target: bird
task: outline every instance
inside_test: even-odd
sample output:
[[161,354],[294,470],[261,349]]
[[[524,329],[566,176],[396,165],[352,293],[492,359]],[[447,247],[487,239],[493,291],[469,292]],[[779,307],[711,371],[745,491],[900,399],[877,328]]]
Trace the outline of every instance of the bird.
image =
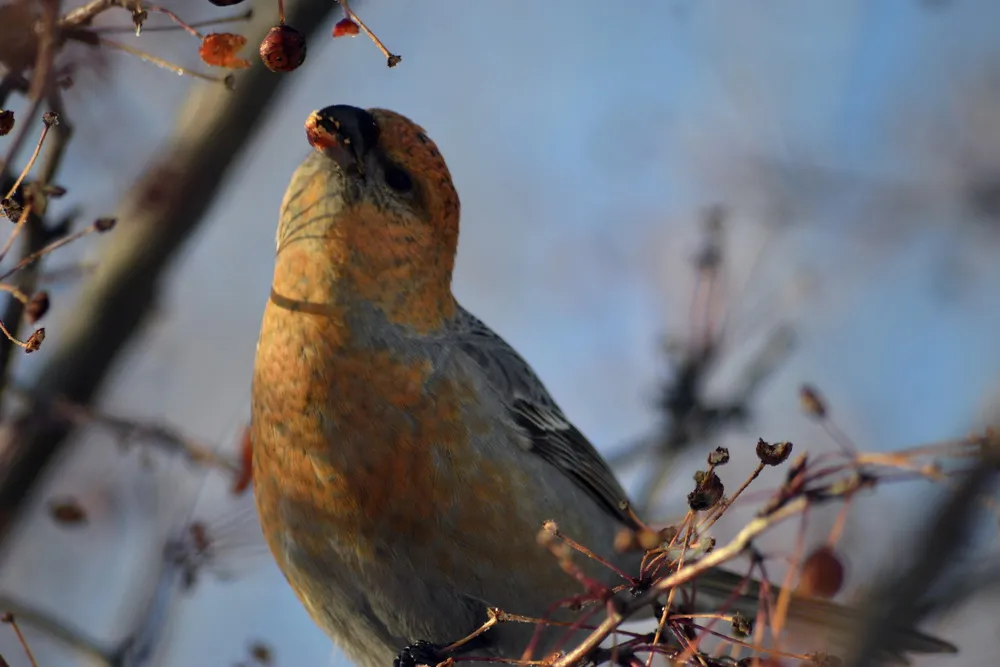
[[[272,286],[262,316],[252,381],[251,429],[254,493],[262,530],[274,559],[309,615],[358,667],[412,667],[445,659],[447,646],[480,628],[492,608],[535,617],[545,616],[556,603],[582,593],[580,584],[537,539],[545,521],[626,572],[637,573],[640,555],[614,549],[615,536],[638,525],[620,481],[592,444],[564,413],[527,361],[504,339],[459,303],[452,291],[452,275],[458,246],[460,201],[444,156],[422,127],[395,111],[338,104],[313,112],[304,125],[312,149],[293,174],[280,206]],[[530,623],[501,623],[450,655],[519,658],[536,630]],[[856,615],[832,602],[793,598],[789,618],[828,629],[846,628]],[[727,600],[744,577],[718,568],[699,578],[697,599]],[[914,652],[955,652],[952,644],[910,629],[905,648]],[[577,559],[582,572],[609,587],[627,583],[595,560]],[[749,589],[734,601],[754,614],[758,597]],[[543,633],[539,650],[551,649],[556,633]]]

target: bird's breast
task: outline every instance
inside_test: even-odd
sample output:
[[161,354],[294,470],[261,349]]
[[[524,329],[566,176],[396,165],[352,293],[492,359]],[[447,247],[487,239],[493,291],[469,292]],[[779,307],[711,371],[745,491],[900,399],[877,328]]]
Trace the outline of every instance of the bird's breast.
[[[495,547],[488,540],[470,539],[474,535],[502,535],[511,518],[511,497],[524,492],[527,482],[516,468],[481,445],[497,424],[479,414],[473,387],[461,378],[438,369],[429,357],[417,351],[351,344],[348,336],[327,330],[334,324],[323,317],[290,313],[269,303],[262,328],[253,381],[253,451],[255,487],[262,526],[276,556],[281,560],[282,543],[293,537],[298,550],[319,554],[332,550],[362,558],[405,549],[442,562],[473,555],[456,553],[456,543],[485,552]],[[476,557],[492,559],[503,551],[503,543]]]

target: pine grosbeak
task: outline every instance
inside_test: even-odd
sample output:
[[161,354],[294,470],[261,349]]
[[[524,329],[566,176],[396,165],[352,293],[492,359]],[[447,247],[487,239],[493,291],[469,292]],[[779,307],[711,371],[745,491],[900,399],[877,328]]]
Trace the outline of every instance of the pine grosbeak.
[[[420,127],[392,111],[333,106],[314,113],[306,124],[315,149],[295,172],[282,204],[273,284],[259,339],[252,390],[252,431],[255,492],[262,527],[274,557],[312,618],[362,667],[389,667],[395,657],[405,662],[437,661],[436,648],[462,638],[486,621],[486,607],[541,617],[552,603],[582,591],[536,539],[543,521],[553,519],[563,532],[634,574],[639,556],[614,553],[614,534],[632,522],[623,507],[626,495],[611,470],[581,432],[569,422],[521,355],[453,298],[451,281],[459,230],[459,199],[442,155]],[[472,655],[519,657],[534,628],[526,623],[498,624],[469,648]],[[795,599],[790,615],[821,625],[843,626],[850,615],[831,603]],[[697,599],[726,600],[742,578],[720,569],[699,579]],[[920,651],[949,651],[951,645],[913,632],[908,649]],[[606,569],[581,561],[590,575],[619,585]],[[752,614],[756,597],[748,594],[738,601]]]

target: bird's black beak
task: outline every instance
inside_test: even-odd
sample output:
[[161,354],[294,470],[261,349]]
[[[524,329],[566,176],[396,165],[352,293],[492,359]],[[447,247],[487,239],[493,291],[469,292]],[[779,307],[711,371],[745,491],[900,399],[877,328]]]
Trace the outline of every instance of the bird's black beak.
[[344,173],[352,173],[364,175],[364,157],[378,144],[379,130],[373,116],[365,110],[347,105],[334,105],[312,112],[305,123],[307,138],[312,146],[335,161]]

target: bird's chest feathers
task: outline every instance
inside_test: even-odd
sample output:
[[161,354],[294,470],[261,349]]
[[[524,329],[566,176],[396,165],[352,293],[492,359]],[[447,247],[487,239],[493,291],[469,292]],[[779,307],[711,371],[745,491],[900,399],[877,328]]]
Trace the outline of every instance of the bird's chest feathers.
[[[489,425],[470,420],[467,405],[469,388],[459,380],[436,372],[430,360],[420,354],[349,345],[341,337],[324,332],[319,318],[292,333],[285,327],[269,327],[266,315],[256,362],[253,392],[254,466],[261,520],[308,526],[320,518],[344,543],[356,549],[376,548],[381,544],[417,546],[456,515],[455,508],[482,505],[482,495],[499,492],[491,488],[502,476],[496,465],[480,457],[470,443]],[[331,538],[327,528],[321,539]]]

